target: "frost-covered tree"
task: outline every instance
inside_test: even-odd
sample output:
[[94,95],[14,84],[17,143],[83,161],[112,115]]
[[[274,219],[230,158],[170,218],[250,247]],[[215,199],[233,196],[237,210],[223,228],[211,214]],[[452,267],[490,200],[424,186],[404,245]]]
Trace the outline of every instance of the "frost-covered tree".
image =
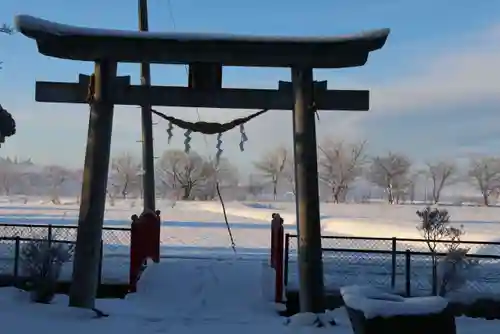
[[363,168],[366,161],[366,141],[358,143],[347,143],[343,141],[336,141],[331,138],[324,140],[322,144],[318,146],[319,150],[319,179],[330,188],[333,199],[335,203],[344,202],[350,186],[356,179],[362,175]]
[[170,190],[176,194],[177,199],[190,200],[195,199],[195,194],[206,186],[208,179],[214,176],[214,169],[213,164],[205,159],[200,155],[193,151],[186,153],[181,150],[166,150],[157,161],[156,166],[157,179],[161,182],[162,193],[167,194]]
[[43,170],[45,177],[48,182],[49,188],[49,193],[52,203],[57,205],[61,203],[60,198],[60,191],[63,185],[73,176],[72,172],[68,169],[60,166],[54,165],[49,165],[51,166],[46,166]]
[[283,147],[279,147],[275,149],[270,151],[269,151],[258,161],[254,163],[255,168],[261,173],[263,178],[267,179],[271,182],[273,189],[273,197],[275,201],[277,198],[277,190],[279,182],[283,179],[284,173],[287,161],[289,159],[290,155],[289,151]]
[[445,186],[452,184],[452,183],[457,180],[453,177],[457,175],[457,169],[456,165],[452,162],[446,161],[438,161],[440,162],[427,163],[427,173],[432,183],[432,194],[434,203],[439,203],[441,193]]
[[137,158],[128,152],[124,152],[113,158],[111,163],[110,178],[110,185],[108,188],[108,192],[113,191],[117,191],[123,199],[126,199],[129,194],[137,190],[140,190],[141,172],[141,164]]
[[500,188],[500,158],[496,157],[481,157],[477,158],[471,158],[469,162],[469,169],[468,174],[472,182],[478,189],[481,193],[483,198],[483,202],[485,206],[489,206],[490,196]]
[[225,157],[221,157],[218,166],[214,160],[208,159],[206,162],[206,178],[201,186],[199,186],[196,192],[197,196],[204,200],[214,200],[217,196],[217,184],[220,189],[226,189],[235,188],[238,184],[239,177],[237,168]]
[[387,156],[378,156],[373,158],[367,173],[367,178],[369,181],[385,190],[387,194],[387,199],[390,204],[397,203],[405,193],[409,185],[409,179],[411,163],[408,157],[402,154],[394,153],[390,152]]

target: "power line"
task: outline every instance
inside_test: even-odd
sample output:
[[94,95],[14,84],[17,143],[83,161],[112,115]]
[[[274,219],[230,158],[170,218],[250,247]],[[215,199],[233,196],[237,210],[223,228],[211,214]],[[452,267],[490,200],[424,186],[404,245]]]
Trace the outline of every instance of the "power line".
[[[218,178],[216,175],[215,184],[217,193],[222,209],[230,240],[233,251],[236,255],[236,245],[232,233],[231,228],[228,221],[227,214],[223,198],[220,191]],[[175,20],[173,12],[173,8],[171,0],[167,0],[167,4],[169,9],[170,17],[173,26],[173,30],[176,30]],[[207,138],[205,133],[203,136],[207,152],[209,152]],[[201,118],[198,107],[195,108],[197,115],[198,121],[201,121]],[[187,75],[189,78],[189,69],[187,65],[184,66]],[[212,161],[212,157],[209,153],[209,160]]]
[[[167,0],[167,6],[169,14],[170,20],[172,22],[172,26],[174,33],[177,29],[176,28],[176,23],[174,14],[173,9],[172,2],[171,0]],[[203,133],[204,143],[205,141],[206,150],[209,151],[208,148],[208,144],[207,135]],[[201,118],[198,107],[196,107],[197,121],[201,121]],[[188,65],[184,65],[184,68],[187,76],[189,76],[189,70]],[[211,161],[211,154],[209,154],[210,159]]]

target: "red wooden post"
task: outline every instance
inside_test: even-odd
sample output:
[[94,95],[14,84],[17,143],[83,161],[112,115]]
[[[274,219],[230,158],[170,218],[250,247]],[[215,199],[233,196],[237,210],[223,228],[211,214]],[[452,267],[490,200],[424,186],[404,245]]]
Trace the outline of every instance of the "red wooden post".
[[283,226],[284,220],[276,213],[272,215],[273,219],[271,224],[272,226],[272,235],[271,258],[271,266],[275,271],[275,302],[281,303],[283,300],[284,278],[283,258],[284,256],[283,252],[284,244],[284,230]]
[[130,264],[129,283],[131,292],[136,292],[136,284],[143,269],[143,265],[148,258],[150,258],[157,263],[160,261],[160,232],[161,228],[160,211],[154,212],[150,210],[145,210],[140,216],[132,215],[131,234],[130,259]]

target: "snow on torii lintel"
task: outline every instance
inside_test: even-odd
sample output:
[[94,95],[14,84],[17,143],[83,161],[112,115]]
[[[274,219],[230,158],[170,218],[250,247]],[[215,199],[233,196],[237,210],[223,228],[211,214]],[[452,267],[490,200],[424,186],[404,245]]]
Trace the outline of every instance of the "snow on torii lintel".
[[130,30],[102,29],[76,26],[59,23],[28,15],[17,15],[15,18],[15,27],[24,34],[24,31],[30,31],[44,33],[61,36],[74,35],[104,36],[163,39],[190,40],[209,40],[234,41],[242,39],[251,42],[279,42],[316,43],[320,42],[323,43],[341,42],[357,40],[371,40],[375,38],[386,38],[391,30],[389,28],[366,31],[356,34],[341,36],[300,36],[295,37],[291,36],[266,36],[206,33],[165,32],[145,32]]
[[[311,67],[317,68],[359,66],[365,64],[360,59],[366,58],[369,52],[382,48],[389,34],[389,29],[372,30],[348,36],[303,36],[299,37],[285,36],[259,36],[226,34],[173,32],[146,32],[122,30],[88,28],[58,23],[27,15],[16,15],[15,26],[23,34],[37,41],[41,53],[55,57],[79,60],[95,60],[98,51],[106,56],[114,56],[120,61],[135,61],[139,54],[151,58],[147,61],[159,63],[181,63],[189,61],[213,62],[231,66],[268,66],[289,67],[284,65],[285,60],[290,64],[310,63]],[[72,45],[67,39],[86,39],[87,50],[68,50],[75,47],[75,40]],[[120,48],[127,50],[118,55],[108,43],[120,43]],[[275,57],[274,64],[269,63],[269,52]],[[139,48],[135,43],[141,43],[141,50],[130,51]],[[149,55],[159,48],[156,55]],[[256,64],[243,65],[252,61]],[[348,58],[358,58],[350,62]],[[211,53],[210,58],[204,53]],[[342,57],[343,53],[350,56]],[[91,48],[100,50],[88,50]]]

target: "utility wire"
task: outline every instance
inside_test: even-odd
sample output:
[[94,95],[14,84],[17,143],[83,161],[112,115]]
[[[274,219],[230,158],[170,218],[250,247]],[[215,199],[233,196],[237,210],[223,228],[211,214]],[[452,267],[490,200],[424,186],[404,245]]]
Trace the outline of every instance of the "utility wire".
[[[215,184],[216,190],[222,209],[231,244],[234,253],[236,254],[236,245],[232,233],[228,220],[225,206],[224,201],[221,194],[217,175],[217,171],[215,171],[216,175],[215,176]],[[176,24],[171,0],[167,0],[167,6],[169,13],[170,20],[172,23],[172,27],[175,32],[176,28]],[[205,145],[207,152],[209,151],[207,136],[206,134],[203,134]],[[195,107],[196,112],[197,116],[197,121],[201,122],[201,118],[198,107]],[[184,65],[185,71],[188,77],[189,75],[189,70],[188,65]],[[209,152],[209,157],[210,161],[212,161],[212,156]]]

